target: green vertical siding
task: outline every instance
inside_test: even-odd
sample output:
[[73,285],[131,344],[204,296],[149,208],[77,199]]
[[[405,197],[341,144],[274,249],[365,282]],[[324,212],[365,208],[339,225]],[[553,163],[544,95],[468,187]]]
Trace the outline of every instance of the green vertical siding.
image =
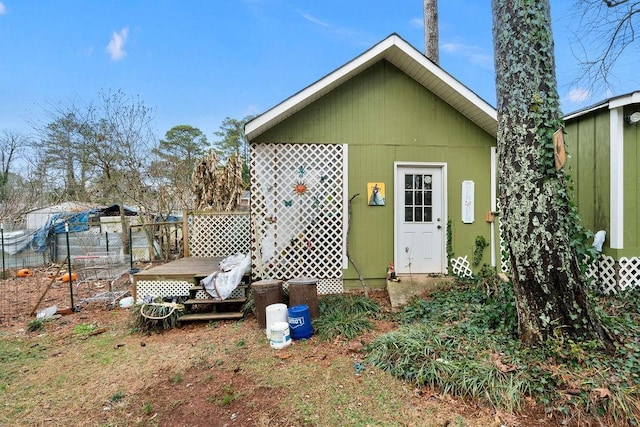
[[609,113],[608,109],[603,109],[566,123],[566,131],[565,140],[567,144],[567,153],[569,157],[566,169],[573,179],[574,191],[573,196],[585,226],[594,232],[600,230],[609,231],[610,205],[610,172]]
[[[593,231],[604,230],[610,232],[610,182],[611,177],[610,164],[610,112],[606,107],[569,121],[566,125],[570,172],[572,174],[575,188],[574,197],[585,225]],[[636,256],[640,253],[640,197],[640,173],[637,168],[640,163],[640,126],[625,123],[623,128],[624,150],[624,213],[624,250],[611,250],[606,241],[604,252],[616,258]],[[624,115],[640,110],[638,105],[632,105],[625,108]]]
[[[624,252],[621,256],[640,256],[640,243],[638,234],[640,229],[640,198],[638,197],[640,190],[640,171],[638,170],[640,163],[640,151],[639,147],[640,139],[640,125],[636,124],[634,125],[625,123],[624,128],[624,235]],[[640,106],[634,105],[626,108],[624,114],[628,115],[636,111],[640,111]]]
[[[353,202],[353,214],[350,233],[350,251],[366,279],[384,279],[387,263],[393,260],[394,206],[394,162],[446,162],[448,169],[448,213],[453,225],[453,244],[456,256],[468,255],[471,261],[475,236],[482,235],[489,241],[490,226],[485,221],[485,212],[490,210],[490,147],[495,145],[495,139],[429,91],[387,61],[381,61],[278,125],[265,132],[251,142],[260,143],[348,143],[349,163],[348,167],[349,197],[359,193]],[[463,180],[473,180],[475,184],[475,224],[461,224],[461,184]],[[367,207],[367,182],[386,183],[387,206],[382,207]],[[345,278],[352,279],[357,276],[351,267],[345,274]],[[485,262],[489,263],[490,253],[485,250]]]

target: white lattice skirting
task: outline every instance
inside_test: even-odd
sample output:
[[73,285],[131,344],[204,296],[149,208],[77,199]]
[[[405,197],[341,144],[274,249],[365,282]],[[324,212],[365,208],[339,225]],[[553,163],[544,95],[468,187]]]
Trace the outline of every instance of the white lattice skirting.
[[636,257],[628,258],[623,256],[617,261],[612,257],[605,255],[601,255],[598,259],[589,265],[587,271],[587,277],[593,280],[595,287],[601,292],[607,294],[612,294],[638,288],[640,285],[640,258]]
[[[194,285],[194,281],[178,280],[138,280],[136,283],[136,303],[142,303],[145,297],[160,297],[160,298],[181,296],[185,297],[189,296],[189,291]],[[239,298],[245,296],[243,288],[236,288],[228,298]],[[195,298],[201,299],[212,298],[205,290],[200,290],[195,294]]]
[[[604,294],[615,294],[640,287],[640,257],[631,257],[633,258],[621,257],[617,262],[613,257],[601,254],[598,259],[587,265],[586,276],[591,282],[596,290]],[[508,264],[504,259],[500,264],[504,266],[502,271],[508,273]]]

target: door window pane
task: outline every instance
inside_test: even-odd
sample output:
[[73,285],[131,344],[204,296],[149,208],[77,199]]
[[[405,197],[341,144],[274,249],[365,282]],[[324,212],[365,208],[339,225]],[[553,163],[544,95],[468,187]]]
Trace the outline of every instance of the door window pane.
[[415,222],[421,222],[423,221],[422,208],[420,207],[415,207]]
[[432,179],[432,175],[428,174],[406,174],[404,180],[405,189],[404,192],[405,222],[432,222],[433,198]]
[[424,194],[424,205],[432,206],[432,191],[425,191]]
[[405,189],[412,189],[413,187],[413,176],[412,174],[408,174],[406,175],[405,176]]
[[413,222],[413,208],[411,207],[405,207],[405,221],[408,222]]
[[432,222],[432,207],[425,207],[424,210],[424,221],[427,222]]
[[405,191],[405,205],[408,206],[413,204],[413,191]]

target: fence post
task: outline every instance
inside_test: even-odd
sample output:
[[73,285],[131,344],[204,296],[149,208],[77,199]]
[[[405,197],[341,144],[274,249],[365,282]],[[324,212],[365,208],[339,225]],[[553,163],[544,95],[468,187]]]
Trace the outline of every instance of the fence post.
[[5,270],[5,256],[4,235],[4,223],[0,223],[1,247],[2,245],[2,277],[3,281],[6,277]]
[[66,245],[67,247],[67,263],[68,267],[67,270],[67,274],[69,282],[70,298],[70,307],[71,311],[75,311],[74,303],[73,298],[73,283],[71,267],[71,256],[70,252],[69,231],[69,226],[68,222],[65,222]]
[[133,253],[132,248],[133,250],[132,239],[132,228],[130,225],[128,230],[129,238],[129,246],[130,264],[130,268],[133,268]]

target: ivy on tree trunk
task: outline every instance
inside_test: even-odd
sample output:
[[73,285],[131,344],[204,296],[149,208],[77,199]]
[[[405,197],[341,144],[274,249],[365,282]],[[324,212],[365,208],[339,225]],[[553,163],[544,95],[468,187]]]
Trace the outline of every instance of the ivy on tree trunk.
[[576,247],[572,242],[579,219],[571,209],[567,193],[564,171],[555,169],[553,135],[562,125],[555,73],[554,50],[551,28],[549,0],[493,0],[494,42],[498,112],[498,140],[500,203],[503,229],[507,245],[516,297],[520,338],[526,344],[533,345],[554,337],[565,337],[578,340],[597,339],[610,348],[611,341],[594,311],[580,267]]

